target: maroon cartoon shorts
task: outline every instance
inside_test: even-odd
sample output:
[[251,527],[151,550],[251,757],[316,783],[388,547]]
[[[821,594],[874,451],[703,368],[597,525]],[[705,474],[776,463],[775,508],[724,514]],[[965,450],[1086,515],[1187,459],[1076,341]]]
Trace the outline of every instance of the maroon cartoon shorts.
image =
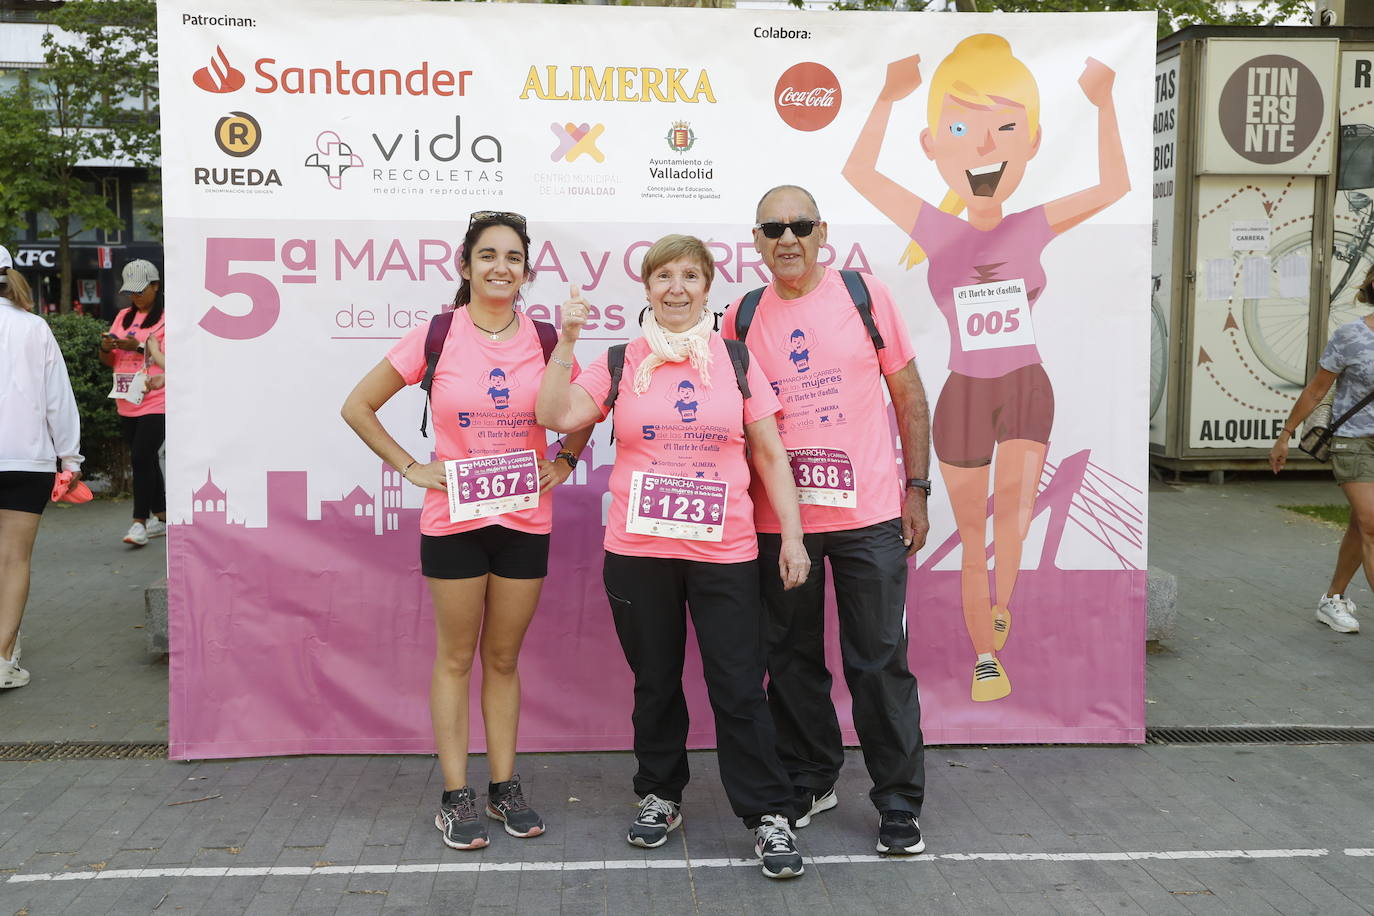
[[935,409],[932,434],[935,451],[941,462],[958,467],[981,467],[990,464],[996,443],[1019,439],[1048,443],[1054,415],[1054,395],[1049,379],[1040,363],[1017,369],[996,378],[977,378],[952,372],[944,385]]

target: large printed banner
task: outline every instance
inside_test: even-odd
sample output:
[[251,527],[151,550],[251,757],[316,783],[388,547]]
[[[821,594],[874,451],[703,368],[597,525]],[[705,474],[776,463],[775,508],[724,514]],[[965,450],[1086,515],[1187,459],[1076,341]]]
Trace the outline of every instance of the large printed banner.
[[[637,267],[650,242],[673,230],[706,238],[718,264],[709,304],[717,310],[768,279],[749,232],[760,194],[784,181],[809,187],[830,227],[822,261],[871,273],[890,285],[912,335],[935,422],[990,430],[993,464],[932,465],[931,538],[913,562],[907,616],[928,742],[1136,742],[1143,739],[1153,14],[1013,15],[866,14],[294,0],[274,3],[160,4],[170,385],[171,756],[432,751],[427,702],[434,622],[417,558],[420,493],[374,457],[338,418],[344,395],[397,339],[451,302],[469,212],[514,209],[529,216],[537,278],[525,291],[525,313],[555,322],[572,283],[597,307],[578,347],[583,364],[634,335],[645,298]],[[632,687],[599,579],[604,531],[613,448],[604,424],[556,499],[551,571],[521,659],[524,694],[520,746],[527,750],[627,748]],[[919,87],[893,105],[876,166],[909,193],[978,223],[968,240],[907,258],[910,227],[894,225],[841,174],[893,63],[916,55]],[[970,351],[1034,342],[1047,379],[1032,397],[942,399],[954,332]],[[1016,624],[999,655],[1013,687],[1005,698],[973,702],[971,625],[991,610],[981,591],[1008,605]],[[416,456],[433,450],[419,434],[421,397],[407,389],[380,411],[385,426]],[[686,670],[695,747],[713,741],[699,661]],[[936,301],[981,285],[999,292],[947,322]],[[1020,214],[1049,227],[1031,244],[1007,217]],[[837,438],[881,417],[833,417]],[[847,722],[848,698],[837,675],[836,700]],[[474,690],[474,747],[482,747]]]

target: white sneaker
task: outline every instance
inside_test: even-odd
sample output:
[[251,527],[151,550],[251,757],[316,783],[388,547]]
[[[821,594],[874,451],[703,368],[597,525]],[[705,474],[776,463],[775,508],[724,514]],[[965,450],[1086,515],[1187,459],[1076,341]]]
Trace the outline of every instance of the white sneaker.
[[140,547],[145,546],[148,542],[148,533],[144,524],[139,522],[133,522],[123,539],[124,543]]
[[155,518],[151,518],[146,522],[145,527],[147,538],[161,537],[166,535],[167,527],[166,523]]
[[28,671],[19,666],[17,659],[4,660],[0,658],[0,689],[20,687],[29,683],[30,675]]
[[1341,595],[1329,596],[1324,595],[1319,598],[1316,613],[1316,620],[1327,625],[1336,632],[1353,634],[1359,632],[1359,621],[1354,615],[1355,606],[1353,602]]

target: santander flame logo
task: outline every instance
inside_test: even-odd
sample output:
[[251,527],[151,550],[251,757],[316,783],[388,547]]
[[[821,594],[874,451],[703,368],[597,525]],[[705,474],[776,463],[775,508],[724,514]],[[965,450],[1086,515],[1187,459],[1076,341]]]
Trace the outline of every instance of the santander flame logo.
[[775,106],[779,115],[789,126],[801,131],[815,131],[829,125],[838,114],[842,98],[842,93],[838,79],[832,71],[820,63],[804,62],[794,65],[781,75],[775,87]]
[[243,73],[232,66],[221,47],[217,46],[208,66],[194,72],[193,81],[196,86],[206,91],[214,93],[225,93],[237,90],[245,84],[245,77]]

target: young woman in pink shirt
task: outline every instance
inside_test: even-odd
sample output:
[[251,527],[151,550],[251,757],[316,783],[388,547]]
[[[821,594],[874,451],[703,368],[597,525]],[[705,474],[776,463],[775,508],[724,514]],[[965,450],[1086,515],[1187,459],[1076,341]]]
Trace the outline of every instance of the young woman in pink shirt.
[[[524,838],[542,835],[546,825],[526,801],[515,766],[520,700],[518,655],[539,599],[547,569],[552,517],[552,488],[567,480],[591,429],[567,437],[565,451],[546,461],[547,431],[535,421],[534,403],[541,375],[546,371],[543,348],[535,324],[517,308],[522,287],[532,278],[526,220],[516,213],[479,211],[471,215],[461,254],[461,283],[444,345],[435,367],[431,389],[437,460],[415,458],[384,429],[376,412],[403,387],[421,382],[426,372],[427,324],[410,331],[357,385],[341,409],[344,418],[365,443],[407,481],[426,490],[421,516],[420,560],[434,606],[437,640],[430,695],[433,730],[445,787],[435,822],[449,848],[469,850],[487,847],[489,840],[468,775],[469,691],[474,656],[479,652],[482,664],[482,707],[490,775],[485,816],[502,822],[508,835]],[[479,458],[484,466],[519,467],[509,462],[534,451],[539,500],[527,508],[519,504],[525,497],[491,501],[483,510],[473,504],[456,519],[451,515],[446,480],[446,460]],[[462,467],[488,484],[471,490],[495,493],[496,484],[470,464]]]
[[753,832],[764,875],[778,879],[799,876],[804,868],[787,815],[792,806],[790,781],[776,754],[774,729],[763,691],[764,655],[753,506],[749,494],[751,461],[782,519],[781,577],[788,588],[804,582],[809,569],[790,466],[774,420],[780,406],[765,375],[751,361],[741,385],[729,350],[705,307],[715,265],[700,239],[673,234],[658,241],[645,255],[641,271],[650,307],[641,320],[644,336],[624,346],[621,376],[616,381],[610,352],[571,381],[572,351],[590,308],[575,286],[563,310],[563,335],[544,377],[536,407],[539,421],[555,431],[577,429],[604,418],[613,399],[616,459],[611,478],[603,577],[619,640],[635,678],[634,745],[638,768],[633,787],[642,801],[626,841],[645,848],[659,847],[681,822],[680,806],[688,775],[688,713],[682,686],[687,610],[691,611],[714,715],[721,777],[733,810]]

